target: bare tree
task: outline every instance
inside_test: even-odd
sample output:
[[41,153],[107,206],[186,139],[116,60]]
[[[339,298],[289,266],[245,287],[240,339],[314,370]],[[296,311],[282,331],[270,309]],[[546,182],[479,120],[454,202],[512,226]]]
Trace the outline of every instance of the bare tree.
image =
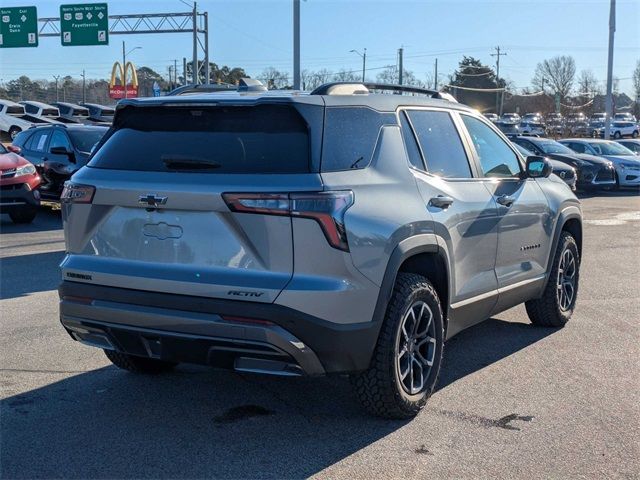
[[266,67],[262,72],[257,78],[263,83],[270,89],[281,89],[286,88],[289,84],[289,76],[287,72],[280,71],[273,67]]
[[537,88],[542,90],[544,86],[548,86],[554,95],[558,94],[562,102],[570,93],[575,78],[576,70],[574,59],[570,56],[557,56],[550,59],[545,60],[537,65],[532,83]]
[[600,84],[595,76],[591,70],[582,70],[579,75],[577,79],[577,85],[578,95],[582,97],[582,96],[589,97],[602,93],[602,90]]
[[348,82],[359,81],[363,78],[357,74],[352,71],[348,71],[344,69],[340,69],[333,77],[333,81],[343,81]]
[[632,79],[633,87],[635,95],[636,102],[640,101],[640,60],[638,60],[635,68],[632,75]]

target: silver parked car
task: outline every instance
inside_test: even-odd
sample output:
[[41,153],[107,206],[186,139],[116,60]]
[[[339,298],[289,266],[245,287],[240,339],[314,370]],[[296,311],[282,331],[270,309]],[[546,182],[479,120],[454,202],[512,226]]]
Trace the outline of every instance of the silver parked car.
[[640,160],[635,153],[617,142],[609,140],[597,139],[586,139],[572,138],[560,140],[561,143],[577,153],[583,153],[603,157],[612,162],[615,168],[615,185],[618,187],[640,187]]
[[434,390],[441,367],[445,340],[484,319],[524,302],[533,324],[561,328],[572,316],[578,292],[582,237],[580,203],[543,157],[522,158],[502,133],[479,113],[429,90],[376,84],[335,83],[322,86],[307,95],[296,92],[237,92],[126,100],[119,102],[113,126],[89,162],[66,185],[62,201],[66,249],[59,292],[61,322],[74,339],[103,349],[115,365],[134,372],[160,372],[182,361],[277,375],[350,374],[357,394],[370,412],[390,419],[415,416]]

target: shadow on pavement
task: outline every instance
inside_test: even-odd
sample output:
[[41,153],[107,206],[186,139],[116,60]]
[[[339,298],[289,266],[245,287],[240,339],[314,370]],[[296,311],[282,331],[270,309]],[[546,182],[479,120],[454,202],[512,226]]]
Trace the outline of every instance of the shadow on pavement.
[[5,299],[23,296],[32,293],[57,289],[61,276],[60,271],[58,267],[64,256],[63,250],[44,253],[12,256],[0,258],[0,299]]
[[576,192],[576,196],[580,199],[592,198],[597,197],[612,197],[610,198],[619,197],[640,197],[640,189],[636,188],[622,188],[619,190],[605,190],[583,191]]
[[60,210],[53,210],[49,208],[43,207],[39,209],[38,214],[33,222],[28,224],[14,224],[7,214],[0,214],[0,233],[26,233],[57,230],[62,229],[62,222]]
[[[310,476],[402,428],[407,422],[381,420],[369,416],[361,410],[346,378],[287,378],[254,376],[193,366],[181,366],[173,373],[157,376],[138,376],[107,367],[73,376],[41,388],[7,398],[0,403],[2,422],[1,477],[6,478],[107,478],[152,478],[160,477],[191,478],[296,478]],[[554,331],[492,319],[461,334],[449,343],[441,384],[442,388],[547,336]],[[4,370],[3,388],[10,391],[13,378],[26,373]]]

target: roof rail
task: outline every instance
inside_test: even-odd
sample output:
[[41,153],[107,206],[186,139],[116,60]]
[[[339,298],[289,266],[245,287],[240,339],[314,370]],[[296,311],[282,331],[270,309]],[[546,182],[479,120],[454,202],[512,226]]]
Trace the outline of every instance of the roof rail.
[[447,93],[420,87],[406,85],[386,84],[371,82],[332,82],[321,85],[309,93],[312,95],[339,95],[362,94],[367,94],[372,90],[382,90],[391,91],[399,93],[413,93],[426,95],[435,98],[456,102],[455,98]]

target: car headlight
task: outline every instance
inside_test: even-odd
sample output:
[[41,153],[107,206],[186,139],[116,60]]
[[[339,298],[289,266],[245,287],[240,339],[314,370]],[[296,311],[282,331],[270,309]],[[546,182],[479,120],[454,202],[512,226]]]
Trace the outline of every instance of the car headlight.
[[635,163],[631,163],[623,162],[621,165],[623,168],[631,170],[640,170],[640,164]]
[[34,165],[32,164],[26,164],[16,169],[15,175],[16,177],[26,175],[32,174],[36,173],[36,169]]

